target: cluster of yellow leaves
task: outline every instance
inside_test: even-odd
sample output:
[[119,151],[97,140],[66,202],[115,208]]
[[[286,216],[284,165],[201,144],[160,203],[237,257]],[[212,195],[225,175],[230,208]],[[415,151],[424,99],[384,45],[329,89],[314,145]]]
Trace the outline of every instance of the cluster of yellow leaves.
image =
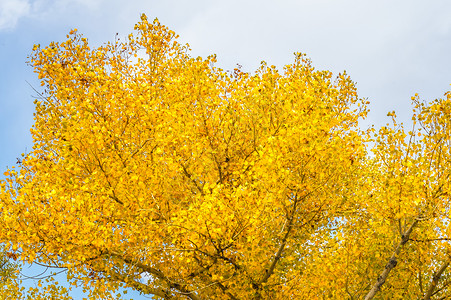
[[[51,277],[47,277],[45,280],[40,279],[35,281],[35,286],[25,288],[19,274],[21,270],[20,266],[9,262],[2,258],[0,280],[0,299],[3,300],[31,300],[50,299],[73,300],[68,294],[68,289],[60,284]],[[11,261],[15,261],[17,258],[15,254],[9,252],[5,252],[5,258],[8,257]]]
[[[35,47],[31,60],[45,90],[36,101],[33,150],[25,155],[19,171],[8,170],[0,188],[1,238],[26,261],[67,268],[70,282],[84,287],[93,299],[109,298],[120,285],[160,298],[221,299],[287,299],[356,298],[366,295],[409,226],[419,228],[412,234],[417,240],[448,236],[448,226],[449,126],[450,98],[428,105],[417,103],[418,119],[427,134],[418,138],[416,130],[406,135],[401,127],[383,128],[376,138],[373,159],[365,152],[369,134],[358,129],[358,121],[366,115],[366,101],[358,98],[354,84],[345,73],[333,80],[331,72],[315,70],[304,55],[296,54],[294,63],[285,67],[283,73],[263,63],[254,75],[237,70],[227,72],[215,67],[216,57],[191,58],[187,46],[179,45],[176,34],[155,20],[151,24],[144,15],[125,42],[116,41],[91,50],[85,38],[73,31],[65,43],[53,43],[45,48]],[[427,282],[412,290],[415,275],[420,269],[423,282],[432,277],[430,269],[442,255],[440,249],[448,250],[446,243],[421,241],[402,253],[403,266],[395,269],[393,279],[381,292],[388,298],[415,297],[424,293]]]

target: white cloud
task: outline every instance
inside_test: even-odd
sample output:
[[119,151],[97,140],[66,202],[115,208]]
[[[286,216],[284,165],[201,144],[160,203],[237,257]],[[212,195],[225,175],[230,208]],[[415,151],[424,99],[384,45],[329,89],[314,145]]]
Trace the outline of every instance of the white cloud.
[[30,3],[26,0],[0,0],[0,30],[7,29],[11,29],[16,26],[17,22],[20,18],[29,14],[30,10]]
[[76,14],[81,10],[87,13],[98,11],[106,0],[0,0],[0,30],[11,29],[15,28],[20,18],[25,17],[33,18],[35,20],[39,20],[39,22],[43,22],[51,16],[58,16]]
[[84,10],[87,12],[100,8],[104,0],[37,0],[34,5],[37,12],[41,13],[46,12],[46,13],[51,12],[66,13],[75,9],[79,9]]

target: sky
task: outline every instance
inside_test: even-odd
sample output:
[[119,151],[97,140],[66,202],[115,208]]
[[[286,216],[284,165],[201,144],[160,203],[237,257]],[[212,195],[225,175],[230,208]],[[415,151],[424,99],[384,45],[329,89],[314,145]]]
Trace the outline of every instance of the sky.
[[116,33],[123,38],[131,32],[141,13],[146,13],[150,20],[156,18],[180,35],[180,41],[190,44],[192,56],[206,56],[216,53],[218,60],[217,66],[229,71],[239,63],[245,71],[253,73],[263,60],[280,68],[294,61],[294,52],[305,52],[317,69],[329,70],[336,74],[345,70],[356,84],[359,96],[370,101],[370,113],[363,127],[374,124],[377,128],[389,121],[386,113],[395,109],[400,121],[408,123],[411,117],[410,98],[417,92],[422,100],[431,100],[442,97],[445,92],[451,90],[451,0],[381,0],[377,1],[357,0],[280,0],[276,1],[258,0],[230,0],[226,1],[206,0],[126,0],[0,0],[0,173],[16,163],[16,158],[33,147],[29,129],[33,126],[34,97],[41,86],[32,68],[25,63],[34,44],[48,45],[52,41],[65,41],[67,32],[75,28],[94,46],[114,40]]

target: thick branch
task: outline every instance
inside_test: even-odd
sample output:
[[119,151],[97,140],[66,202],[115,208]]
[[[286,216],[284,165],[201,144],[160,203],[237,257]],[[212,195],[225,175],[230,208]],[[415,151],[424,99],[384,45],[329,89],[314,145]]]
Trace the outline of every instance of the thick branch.
[[272,263],[269,268],[268,268],[264,277],[260,280],[260,284],[265,283],[273,273],[275,268],[275,267],[280,259],[281,259],[282,253],[286,245],[287,240],[291,231],[293,224],[293,218],[290,218],[288,223],[287,226],[287,230],[284,236],[277,252]]
[[373,298],[385,282],[388,276],[391,271],[397,264],[397,258],[402,248],[407,242],[411,233],[416,225],[420,222],[416,219],[407,230],[401,237],[401,240],[397,246],[395,250],[381,274],[378,278],[376,283],[375,283],[370,291],[364,299],[367,300],[373,299]]
[[253,284],[254,289],[256,289],[256,293],[255,298],[260,300],[261,296],[259,290],[263,283],[267,282],[268,280],[273,274],[276,266],[282,257],[283,252],[286,246],[287,241],[289,237],[293,227],[294,217],[296,213],[298,201],[301,200],[296,196],[293,204],[293,208],[290,216],[287,218],[288,222],[286,231],[282,239],[278,249],[271,264],[268,269],[265,270],[265,273],[261,280]]
[[234,296],[234,295],[227,291],[228,288],[223,285],[223,284],[219,282],[215,283],[220,287],[223,292],[228,295],[230,299],[234,300],[238,300],[239,299]]
[[441,266],[438,271],[434,274],[432,280],[426,293],[423,299],[425,300],[429,300],[431,296],[432,296],[440,278],[443,273],[449,265],[450,261],[450,259],[447,259]]
[[158,296],[165,299],[170,299],[170,292],[161,288],[153,288],[145,284],[138,281],[127,279],[128,278],[120,275],[121,274],[113,273],[110,269],[108,272],[104,272],[109,275],[111,279],[118,281],[120,281],[132,287],[136,290],[145,294],[149,295],[149,294],[153,295]]
[[192,176],[188,171],[186,167],[182,164],[179,165],[182,167],[182,168],[186,177],[191,180],[196,187],[202,196],[203,194],[204,196],[204,192],[201,186],[200,187],[196,181],[192,177]]
[[188,290],[184,285],[174,282],[173,282],[168,278],[159,270],[155,268],[148,266],[137,261],[132,260],[132,259],[116,253],[108,252],[109,255],[120,259],[127,263],[127,264],[132,265],[156,277],[161,280],[162,280],[168,284],[170,289],[176,289],[179,293],[184,295],[188,297],[193,300],[201,300],[202,298],[198,296],[192,291]]

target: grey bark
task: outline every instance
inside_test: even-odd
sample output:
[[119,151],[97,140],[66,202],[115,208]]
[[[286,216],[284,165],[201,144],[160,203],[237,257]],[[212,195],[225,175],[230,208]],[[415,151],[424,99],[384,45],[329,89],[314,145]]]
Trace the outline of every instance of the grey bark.
[[437,272],[435,273],[434,274],[432,280],[426,293],[423,299],[426,300],[430,300],[431,296],[432,296],[435,289],[441,276],[445,270],[449,265],[450,261],[448,258],[441,266]]
[[407,242],[414,228],[418,224],[418,220],[415,220],[407,230],[404,234],[401,235],[401,240],[393,253],[384,269],[371,289],[364,299],[367,300],[373,299],[376,294],[380,289],[385,282],[388,276],[392,269],[396,267],[397,263],[397,259],[400,252],[402,248]]

